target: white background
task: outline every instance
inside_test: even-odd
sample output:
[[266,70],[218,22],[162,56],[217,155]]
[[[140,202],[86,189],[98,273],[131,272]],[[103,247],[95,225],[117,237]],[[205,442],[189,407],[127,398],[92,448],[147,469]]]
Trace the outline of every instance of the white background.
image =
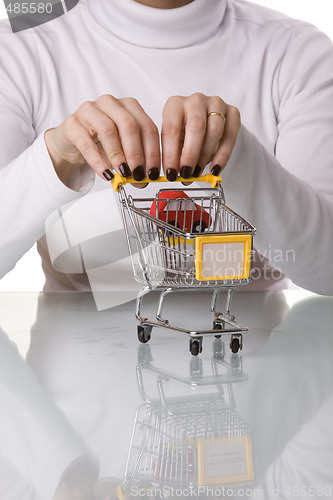
[[[310,22],[326,33],[333,39],[333,24],[332,20],[333,6],[333,0],[257,0],[256,3],[285,13],[295,18],[301,19]],[[34,247],[24,256],[16,266],[14,270],[7,274],[0,282],[0,291],[38,291],[42,289],[43,283],[43,274],[41,268],[39,257]],[[0,0],[0,19],[6,18],[6,11],[2,0]]]

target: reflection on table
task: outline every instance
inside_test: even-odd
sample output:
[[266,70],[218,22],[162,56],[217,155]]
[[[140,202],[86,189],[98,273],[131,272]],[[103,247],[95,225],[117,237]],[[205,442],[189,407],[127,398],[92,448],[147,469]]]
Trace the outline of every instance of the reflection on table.
[[[22,358],[3,330],[0,336],[1,415],[0,498],[26,500],[90,498],[159,498],[175,496],[254,498],[289,498],[295,496],[332,498],[333,431],[331,426],[333,405],[333,366],[331,361],[333,348],[333,298],[316,297],[299,302],[288,311],[283,294],[278,292],[242,292],[235,295],[233,307],[241,324],[246,324],[250,329],[240,353],[232,354],[223,338],[207,338],[203,354],[194,359],[189,352],[186,336],[162,329],[154,329],[149,344],[141,345],[136,338],[135,304],[131,302],[97,313],[91,294],[42,294],[39,299],[38,318],[31,331],[31,341],[26,360]],[[164,312],[183,324],[206,325],[209,298],[203,293],[168,298]],[[144,303],[149,313],[156,309],[156,296],[152,293]],[[8,322],[5,310],[1,309],[0,321],[15,326],[15,316]],[[24,297],[17,296],[17,311]]]

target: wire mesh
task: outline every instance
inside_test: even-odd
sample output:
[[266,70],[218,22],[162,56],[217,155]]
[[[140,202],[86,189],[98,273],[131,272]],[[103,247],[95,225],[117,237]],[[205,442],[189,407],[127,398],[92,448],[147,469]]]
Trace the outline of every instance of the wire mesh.
[[244,437],[252,439],[251,428],[238,413],[233,405],[229,403],[223,398],[210,396],[204,399],[183,403],[175,403],[166,409],[160,404],[142,406],[137,411],[125,481],[129,485],[137,483],[143,480],[151,482],[155,487],[171,486],[178,487],[198,486],[200,482],[198,446],[200,442],[215,441],[225,439],[230,441]]
[[[121,187],[119,194],[124,223],[135,279],[140,282],[155,286],[192,287],[228,286],[247,283],[249,279],[235,279],[204,281],[197,281],[196,276],[196,265],[195,240],[197,236],[208,235],[240,233],[254,234],[254,229],[250,224],[224,204],[223,193],[218,189],[188,189],[183,192],[190,192],[191,197],[168,200],[166,197],[170,190],[160,190],[157,194],[155,199],[143,199],[127,197],[125,189]],[[151,215],[152,202],[156,204],[156,213],[159,217]],[[163,205],[163,210],[158,209]]]

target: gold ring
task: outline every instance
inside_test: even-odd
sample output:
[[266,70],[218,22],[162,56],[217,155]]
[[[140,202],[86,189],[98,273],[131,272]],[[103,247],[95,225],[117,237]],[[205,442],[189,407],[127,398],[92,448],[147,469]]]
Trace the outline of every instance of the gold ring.
[[216,115],[222,118],[224,122],[225,125],[226,121],[226,116],[223,114],[218,112],[212,111],[207,114],[207,120],[210,116],[215,115]]

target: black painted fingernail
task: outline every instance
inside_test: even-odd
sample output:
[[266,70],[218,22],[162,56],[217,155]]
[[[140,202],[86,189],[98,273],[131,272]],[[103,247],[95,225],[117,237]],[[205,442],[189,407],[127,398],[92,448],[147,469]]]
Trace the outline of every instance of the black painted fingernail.
[[159,168],[155,167],[153,168],[151,168],[148,172],[148,177],[150,180],[154,180],[158,179],[159,175]]
[[113,179],[114,175],[109,169],[106,169],[103,173],[103,175],[107,181],[111,181]]
[[177,178],[177,171],[174,169],[170,169],[172,168],[168,169],[166,173],[166,178],[167,176],[168,181],[172,181],[172,182],[176,180]]
[[189,178],[191,176],[192,172],[192,168],[189,166],[183,166],[181,169],[180,173],[181,177],[185,178]]
[[193,177],[199,177],[201,172],[201,167],[198,165],[197,165],[194,170],[192,174]]
[[216,166],[215,164],[211,170],[211,172],[214,176],[218,176],[222,169],[217,163]]
[[133,174],[132,175],[134,179],[134,180],[139,181],[143,180],[145,176],[145,174],[143,166],[138,166],[133,170]]
[[131,171],[129,167],[126,163],[122,163],[119,167],[119,169],[123,177],[130,177],[132,175]]

